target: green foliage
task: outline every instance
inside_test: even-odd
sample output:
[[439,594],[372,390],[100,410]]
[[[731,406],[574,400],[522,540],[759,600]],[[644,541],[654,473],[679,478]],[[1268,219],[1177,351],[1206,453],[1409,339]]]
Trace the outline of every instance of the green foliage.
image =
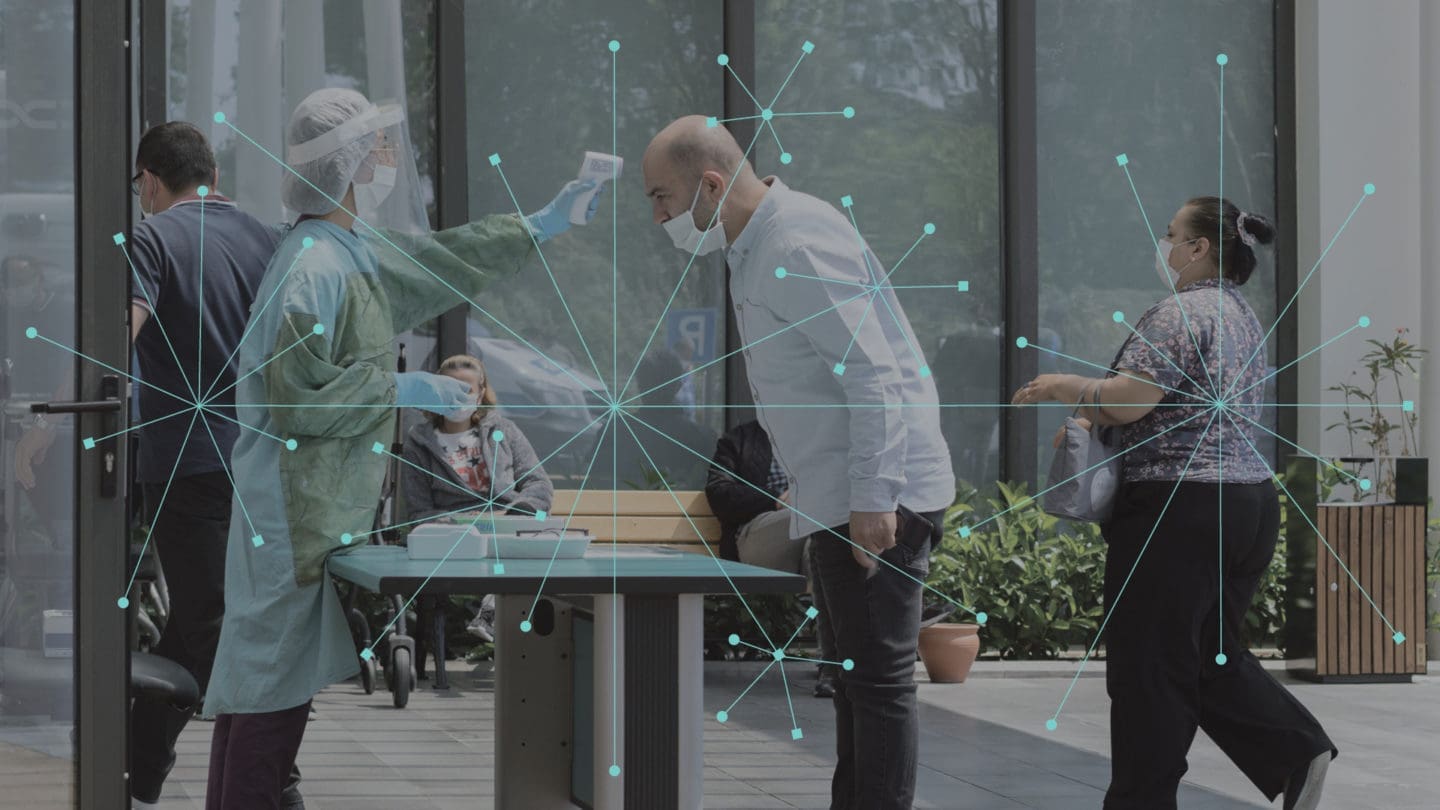
[[[1366,340],[1373,348],[1359,359],[1365,374],[1362,378],[1358,369],[1351,372],[1350,377],[1361,379],[1360,383],[1346,382],[1330,386],[1327,390],[1343,393],[1345,402],[1340,421],[1327,425],[1326,430],[1342,428],[1346,431],[1351,455],[1356,455],[1356,440],[1359,439],[1370,457],[1377,459],[1391,455],[1392,434],[1399,434],[1400,441],[1399,455],[1409,456],[1419,453],[1418,412],[1402,412],[1397,423],[1389,418],[1396,405],[1386,403],[1392,388],[1396,404],[1405,398],[1402,383],[1406,377],[1418,379],[1418,365],[1427,351],[1408,341],[1408,330],[1401,327],[1391,341]],[[1379,486],[1375,490],[1376,497],[1394,495],[1394,477],[1377,470]],[[1359,406],[1359,413],[1352,412],[1352,406]]]
[[[750,596],[742,598],[733,595],[707,596],[704,603],[704,635],[707,658],[713,660],[743,660],[766,656],[762,651],[743,646],[730,646],[727,640],[730,634],[737,634],[745,642],[762,647],[766,646],[766,636],[776,644],[784,644],[795,632],[804,620],[805,606],[797,594]],[[805,623],[806,633],[813,633],[813,623]],[[763,636],[758,627],[764,627]]]
[[[988,613],[988,621],[981,633],[982,651],[996,651],[1004,658],[1055,658],[1072,644],[1086,643],[1094,637],[1103,614],[1104,545],[1096,525],[1067,523],[1044,513],[1037,502],[1025,493],[1023,484],[998,484],[999,497],[982,497],[972,488],[965,489],[946,515],[946,543],[933,557],[930,585],[966,605]],[[980,524],[966,539],[956,539],[958,526]]]

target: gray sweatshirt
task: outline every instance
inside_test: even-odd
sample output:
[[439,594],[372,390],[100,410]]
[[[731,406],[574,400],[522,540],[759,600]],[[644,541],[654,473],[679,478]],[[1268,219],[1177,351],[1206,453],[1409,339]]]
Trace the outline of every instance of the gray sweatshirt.
[[[526,513],[549,510],[553,499],[553,486],[531,445],[515,424],[492,409],[483,416],[479,425],[470,429],[481,437],[482,454],[491,476],[496,499]],[[427,422],[415,425],[408,434],[403,453],[405,461],[401,481],[408,521],[420,521],[433,515],[468,509],[478,509],[489,493],[472,493],[446,461],[436,434],[438,430]],[[490,438],[496,429],[503,432],[503,438],[498,444]]]

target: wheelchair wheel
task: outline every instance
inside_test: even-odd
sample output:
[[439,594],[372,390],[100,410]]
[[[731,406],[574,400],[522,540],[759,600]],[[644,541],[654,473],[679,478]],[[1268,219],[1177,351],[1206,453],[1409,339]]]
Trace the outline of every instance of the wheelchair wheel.
[[389,679],[391,690],[393,694],[393,704],[398,710],[406,707],[415,676],[411,661],[411,654],[409,650],[403,647],[398,647],[392,652]]
[[360,674],[361,684],[365,694],[370,695],[374,693],[377,677],[377,665],[374,658],[372,657],[367,659],[363,657],[360,663]]

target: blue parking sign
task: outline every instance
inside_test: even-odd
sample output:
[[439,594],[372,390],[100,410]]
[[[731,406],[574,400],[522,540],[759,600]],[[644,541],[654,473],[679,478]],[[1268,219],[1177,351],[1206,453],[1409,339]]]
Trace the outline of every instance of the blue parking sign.
[[699,365],[709,362],[715,357],[717,336],[718,309],[713,308],[702,309],[675,309],[670,311],[667,317],[667,334],[666,345],[672,350],[681,339],[688,338],[696,348],[692,363]]

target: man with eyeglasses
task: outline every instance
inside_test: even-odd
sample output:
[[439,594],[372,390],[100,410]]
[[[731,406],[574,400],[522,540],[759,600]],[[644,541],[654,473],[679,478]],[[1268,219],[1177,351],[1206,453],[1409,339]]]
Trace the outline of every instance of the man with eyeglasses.
[[[138,145],[131,188],[138,199],[143,221],[136,226],[126,247],[132,264],[131,331],[139,373],[140,435],[137,475],[151,525],[150,541],[160,556],[171,597],[171,615],[154,652],[186,667],[204,692],[210,678],[224,613],[224,575],[233,486],[226,468],[239,430],[234,406],[235,356],[266,268],[283,233],[245,213],[216,190],[219,170],[205,135],[187,122],[168,122],[146,131]],[[132,712],[131,793],[134,807],[152,807],[175,760],[174,744],[191,715],[160,702],[136,698]],[[295,771],[284,798],[284,810],[304,808]]]

